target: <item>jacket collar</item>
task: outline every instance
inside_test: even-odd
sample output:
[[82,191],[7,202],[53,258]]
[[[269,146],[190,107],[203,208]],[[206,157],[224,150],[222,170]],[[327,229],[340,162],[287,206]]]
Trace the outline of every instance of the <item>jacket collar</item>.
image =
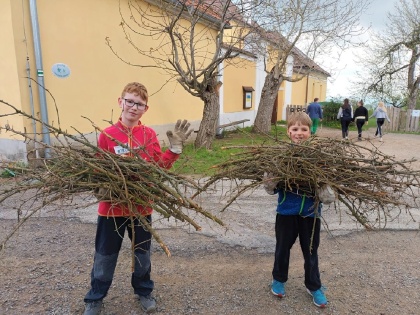
[[134,130],[143,126],[140,120],[138,123],[138,124],[132,127],[129,127],[123,123],[121,117],[120,117],[117,123],[121,129],[129,131],[134,131]]

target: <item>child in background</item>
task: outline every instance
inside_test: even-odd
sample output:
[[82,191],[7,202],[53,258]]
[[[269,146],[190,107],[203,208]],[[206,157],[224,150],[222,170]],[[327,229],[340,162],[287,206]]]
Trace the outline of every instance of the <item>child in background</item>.
[[387,114],[387,111],[385,106],[383,102],[379,102],[378,105],[378,106],[373,113],[369,118],[376,117],[377,124],[377,128],[375,133],[375,137],[377,137],[379,134],[379,141],[383,141],[382,136],[382,127],[384,123],[384,122],[386,118],[389,123],[390,121],[390,120]]
[[342,139],[347,141],[348,137],[348,132],[349,126],[351,122],[353,119],[353,110],[349,102],[349,99],[345,98],[343,104],[340,108],[337,117],[340,121],[342,130]]
[[310,103],[306,110],[307,114],[308,114],[312,121],[311,132],[312,135],[315,135],[318,127],[319,122],[323,120],[323,114],[321,106],[318,102],[319,98],[314,98],[314,102]]
[[368,111],[364,106],[363,100],[360,100],[358,103],[358,107],[355,109],[353,117],[356,123],[356,124],[358,131],[358,139],[359,141],[362,140],[362,128],[365,123],[368,124]]
[[[305,277],[304,283],[309,294],[313,297],[313,301],[315,305],[322,308],[326,306],[328,302],[321,284],[320,275],[318,265],[318,249],[320,242],[320,230],[321,202],[317,210],[315,207],[315,198],[308,196],[299,194],[298,191],[287,191],[280,187],[272,174],[264,174],[264,187],[268,194],[278,194],[278,201],[275,228],[276,238],[275,259],[272,274],[273,278],[271,286],[271,292],[280,298],[285,297],[285,285],[288,279],[288,275],[290,251],[298,236],[305,263],[304,262]],[[300,143],[308,139],[311,134],[311,119],[306,113],[298,112],[289,118],[287,126],[287,133],[293,143]],[[322,191],[318,193],[320,200],[326,202],[329,197],[335,199],[335,194],[329,186],[324,186]]]

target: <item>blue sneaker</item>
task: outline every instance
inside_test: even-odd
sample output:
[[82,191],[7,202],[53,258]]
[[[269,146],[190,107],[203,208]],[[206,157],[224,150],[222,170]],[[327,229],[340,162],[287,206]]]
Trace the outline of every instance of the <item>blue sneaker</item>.
[[285,286],[284,288],[285,283],[280,282],[276,280],[273,280],[271,286],[271,292],[275,295],[281,298],[284,297],[285,297]]
[[317,307],[324,308],[328,303],[328,301],[324,293],[325,288],[323,287],[321,287],[321,288],[315,291],[310,291],[308,288],[307,291],[313,298],[313,302]]

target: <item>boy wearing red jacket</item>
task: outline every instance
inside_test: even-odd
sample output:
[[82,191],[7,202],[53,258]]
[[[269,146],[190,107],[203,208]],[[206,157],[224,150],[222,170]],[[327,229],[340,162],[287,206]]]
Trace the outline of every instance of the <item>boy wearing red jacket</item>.
[[[111,285],[118,256],[126,229],[130,239],[135,238],[135,264],[132,276],[131,283],[143,309],[149,313],[156,311],[156,302],[152,294],[154,283],[151,278],[151,261],[150,257],[151,233],[142,227],[138,219],[134,219],[134,232],[131,225],[129,210],[123,206],[100,200],[98,208],[98,220],[96,236],[94,261],[91,273],[91,288],[84,298],[86,304],[84,315],[95,315],[100,313],[103,299],[106,295]],[[126,85],[117,101],[121,110],[121,115],[117,123],[105,129],[99,136],[98,147],[111,153],[123,156],[133,155],[133,151],[146,161],[153,161],[162,167],[169,169],[178,158],[183,148],[184,141],[188,138],[192,131],[188,131],[190,125],[186,120],[177,122],[174,132],[168,130],[167,134],[170,145],[168,150],[162,152],[157,136],[154,130],[142,124],[140,118],[148,111],[148,92],[144,85],[134,82]],[[137,209],[151,223],[152,208],[138,205]]]

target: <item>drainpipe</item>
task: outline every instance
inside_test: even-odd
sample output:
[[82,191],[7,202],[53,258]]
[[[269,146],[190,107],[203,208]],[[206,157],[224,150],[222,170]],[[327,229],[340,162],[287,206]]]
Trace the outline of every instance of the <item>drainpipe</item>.
[[306,89],[305,100],[305,104],[303,105],[307,106],[308,104],[308,95],[309,79],[309,74],[308,72],[306,79]]
[[[30,100],[31,114],[34,118],[35,117],[35,112],[34,108],[33,95],[32,88],[31,75],[30,70],[29,57],[27,56],[26,68],[28,81],[29,92]],[[37,139],[37,131],[35,118],[32,121],[34,140],[35,153],[37,160],[39,157],[39,153],[37,147],[38,146]]]
[[50,138],[50,134],[48,128],[44,125],[48,123],[48,114],[46,102],[46,95],[44,87],[44,74],[42,66],[42,58],[40,40],[36,0],[29,0],[30,12],[31,19],[34,44],[34,49],[35,57],[37,72],[37,79],[39,95],[40,109],[42,125],[42,139],[43,143],[47,146],[45,149],[45,158],[50,158],[50,149],[49,147],[51,143]]

